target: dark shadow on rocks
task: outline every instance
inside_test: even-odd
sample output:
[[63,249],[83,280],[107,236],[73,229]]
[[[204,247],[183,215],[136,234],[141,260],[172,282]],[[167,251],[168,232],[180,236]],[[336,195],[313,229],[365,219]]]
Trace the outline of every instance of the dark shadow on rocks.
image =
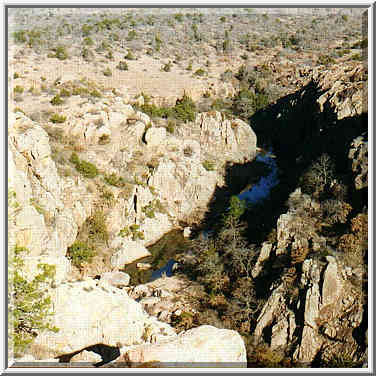
[[[313,81],[301,89],[280,99],[276,102],[259,111],[248,119],[250,124],[257,135],[258,145],[267,150],[271,147],[275,155],[279,173],[279,184],[271,190],[269,197],[259,204],[254,205],[245,213],[244,218],[248,225],[247,238],[250,243],[261,245],[276,227],[278,218],[289,209],[285,204],[291,193],[298,187],[301,176],[323,153],[327,153],[335,164],[336,175],[349,188],[347,201],[351,204],[355,212],[360,212],[367,203],[367,190],[357,191],[354,185],[354,177],[348,155],[351,143],[359,135],[366,134],[368,126],[367,112],[360,115],[338,120],[334,109],[325,104],[322,113],[316,100],[323,94]],[[267,175],[264,164],[254,161],[244,164],[227,164],[225,171],[225,187],[216,189],[208,206],[208,210],[204,219],[191,235],[194,237],[203,230],[211,230],[215,233],[220,229],[222,216],[229,204],[230,197],[239,193],[251,183],[256,183],[262,175]],[[266,284],[262,287],[267,290],[278,277],[282,268],[272,272],[273,278],[265,279]]]
[[262,176],[266,176],[269,172],[269,167],[265,164],[255,160],[253,161],[242,164],[234,163],[227,163],[225,167],[225,185],[222,187],[217,187],[209,204],[208,209],[203,220],[197,226],[192,228],[192,238],[196,237],[201,231],[209,230],[215,233],[219,230],[221,226],[223,213],[229,205],[229,201],[232,195],[236,195],[244,190],[248,189],[259,180]]
[[[96,344],[71,353],[62,355],[57,357],[59,359],[59,363],[70,363],[71,359],[76,355],[84,351],[90,351],[96,353],[102,357],[102,361],[94,364],[94,367],[99,367],[116,359],[120,356],[120,351],[118,347],[111,346],[103,344]],[[84,362],[87,363],[89,362]]]

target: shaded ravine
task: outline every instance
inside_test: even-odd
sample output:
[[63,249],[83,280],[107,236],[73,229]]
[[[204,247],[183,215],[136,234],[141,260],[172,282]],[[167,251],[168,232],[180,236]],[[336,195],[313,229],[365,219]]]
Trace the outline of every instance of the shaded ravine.
[[[183,237],[183,230],[172,230],[166,234],[154,244],[148,247],[148,249],[151,255],[125,266],[122,270],[131,276],[131,285],[143,284],[165,276],[170,277],[173,275],[176,266],[175,256],[188,250],[191,246],[191,239]],[[253,204],[257,203],[262,205],[262,201],[270,194],[271,189],[279,183],[278,174],[278,169],[274,155],[270,152],[266,152],[262,150],[257,155],[254,161],[250,163],[259,166],[264,165],[264,169],[257,168],[260,173],[258,181],[248,184],[237,196],[248,203]],[[140,263],[147,263],[151,265],[150,269],[144,271],[136,266]],[[202,228],[201,234],[204,236],[214,232],[211,228]],[[221,209],[215,214],[214,218],[219,218],[225,208],[223,204]],[[264,176],[265,171],[269,171],[268,175]],[[231,197],[230,192],[226,197]]]

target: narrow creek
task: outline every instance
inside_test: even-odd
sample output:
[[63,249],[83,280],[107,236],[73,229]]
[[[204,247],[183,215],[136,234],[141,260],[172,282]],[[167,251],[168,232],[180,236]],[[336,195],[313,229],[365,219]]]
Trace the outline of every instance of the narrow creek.
[[[154,280],[164,275],[168,277],[172,276],[174,271],[176,262],[174,259],[177,255],[188,251],[192,242],[189,238],[184,238],[182,230],[172,230],[155,243],[147,248],[152,256],[145,257],[125,266],[122,270],[131,276],[131,285],[143,284]],[[262,151],[258,153],[254,161],[265,164],[269,171],[268,176],[261,176],[259,180],[255,183],[246,187],[242,192],[237,195],[238,198],[252,204],[260,203],[269,196],[271,189],[279,183],[278,173],[278,169],[275,157],[271,151]],[[136,266],[141,263],[144,264],[150,264],[150,268],[145,270]],[[204,236],[208,236],[210,229],[203,232]]]

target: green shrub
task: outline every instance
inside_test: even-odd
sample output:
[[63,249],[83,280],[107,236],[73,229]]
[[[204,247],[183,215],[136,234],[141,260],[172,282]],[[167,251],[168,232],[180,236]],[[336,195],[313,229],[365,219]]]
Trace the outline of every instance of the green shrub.
[[170,116],[172,116],[172,108],[166,107],[159,107],[153,104],[146,103],[140,107],[141,111],[147,114],[151,117],[157,117],[166,118]]
[[129,60],[136,60],[136,59],[133,54],[131,50],[128,50],[127,56],[126,54],[124,58],[124,59]]
[[362,54],[356,53],[358,54],[353,54],[349,59],[349,60],[362,61],[363,59],[361,55]]
[[93,51],[92,51],[88,48],[84,47],[86,48],[83,48],[81,52],[81,56],[82,56],[84,60],[88,62],[94,59],[94,55]]
[[66,60],[68,58],[68,54],[65,47],[63,46],[59,46],[57,47],[52,49],[55,53],[55,54],[51,56],[54,57],[60,60]]
[[71,163],[75,164],[79,164],[80,162],[80,160],[77,154],[78,153],[73,152],[69,160]]
[[101,98],[102,96],[101,92],[99,90],[95,89],[94,88],[91,92],[90,90],[90,95],[93,97],[97,98]]
[[149,204],[149,205],[146,206],[142,208],[142,210],[148,218],[155,218],[155,212],[153,206]]
[[241,89],[234,98],[232,108],[233,112],[237,115],[244,118],[248,118],[254,114],[254,113],[268,105],[270,101],[268,94],[264,90],[256,94],[255,92],[247,89]]
[[93,178],[98,175],[98,171],[96,166],[93,164],[84,160],[80,160],[80,161],[79,165],[76,165],[76,169],[84,176],[88,178]]
[[211,109],[215,111],[220,111],[226,107],[225,102],[220,98],[216,98],[218,99],[214,99],[211,105]]
[[60,97],[69,97],[71,96],[71,92],[67,89],[66,88],[62,88],[60,91]]
[[21,30],[13,33],[13,37],[16,43],[26,43],[27,41],[26,35],[26,31],[22,30]]
[[15,86],[13,90],[14,94],[22,94],[24,92],[24,88],[22,86],[18,85],[16,86]]
[[113,60],[114,59],[113,54],[111,50],[110,49],[105,57],[109,60]]
[[126,62],[124,61],[120,61],[116,67],[117,69],[121,70],[126,71],[128,70],[128,66]]
[[86,243],[82,241],[76,241],[68,248],[67,253],[67,257],[71,260],[73,265],[77,267],[81,267],[83,263],[89,263],[93,260],[92,259],[96,254],[95,250],[90,246]]
[[344,22],[347,22],[348,20],[348,16],[346,15],[342,15],[341,17]]
[[75,86],[77,87],[74,87],[72,91],[72,95],[87,95],[89,94],[89,90],[87,88],[83,87]]
[[19,73],[15,72],[13,75],[13,79],[17,79],[21,77],[20,76]]
[[101,136],[100,137],[98,141],[99,146],[100,145],[104,145],[110,143],[110,136],[106,134],[105,134]]
[[60,95],[58,94],[54,96],[50,102],[53,105],[60,105],[64,103],[64,102]]
[[130,30],[126,39],[128,41],[132,41],[137,35],[136,31],[132,30],[131,31]]
[[131,235],[132,233],[128,226],[124,227],[124,228],[120,230],[119,235],[119,236],[124,237],[132,236]]
[[208,171],[212,171],[215,170],[215,163],[213,161],[205,160],[202,164],[204,168]]
[[174,133],[176,124],[175,121],[171,120],[168,120],[166,130],[167,128],[167,131],[171,134],[173,134]]
[[197,112],[195,103],[193,102],[191,98],[184,94],[182,98],[177,100],[174,107],[159,107],[153,104],[149,104],[146,100],[144,105],[140,106],[140,110],[145,113],[152,117],[156,117],[167,118],[172,117],[179,120],[186,121],[194,121]]
[[102,193],[100,197],[108,204],[111,206],[115,203],[115,197],[112,191],[111,190],[103,189]]
[[202,69],[200,68],[197,70],[196,70],[194,74],[197,76],[201,76],[200,77],[204,76],[206,72]]
[[141,231],[139,231],[139,227],[141,227],[137,224],[132,224],[134,225],[127,226],[122,229],[119,233],[119,236],[125,237],[132,236],[132,238],[135,242],[138,239],[143,240],[144,238],[144,233]]
[[192,71],[192,63],[190,62],[186,69],[186,70],[191,71]]
[[192,99],[184,93],[182,99],[178,99],[173,109],[174,113],[174,117],[185,122],[188,121],[194,121],[196,116],[196,112],[197,112],[196,106]]
[[92,25],[84,24],[81,29],[82,33],[84,37],[87,37],[93,29],[93,26]]
[[220,20],[222,23],[226,22],[226,18],[227,17],[223,16],[221,18],[220,16]]
[[109,238],[109,234],[108,232],[104,214],[102,210],[96,210],[91,217],[88,218],[86,222],[88,226],[88,237],[90,241],[94,243],[99,241],[100,242],[107,242]]
[[48,290],[46,284],[54,280],[56,269],[55,265],[42,264],[38,264],[38,268],[42,271],[30,281],[26,280],[20,272],[23,264],[22,254],[30,252],[26,248],[22,247],[16,246],[10,252],[8,273],[9,271],[8,308],[9,330],[9,345],[13,348],[15,356],[22,356],[27,348],[33,341],[37,335],[39,330],[48,330],[56,332],[60,329],[52,326],[49,317],[52,314],[51,309],[52,308],[51,299],[47,294]]
[[171,66],[172,66],[171,62],[167,63],[162,67],[162,69],[163,71],[168,72],[171,70]]
[[183,14],[181,13],[176,14],[174,16],[175,20],[179,22],[183,22]]
[[54,114],[50,117],[50,121],[54,123],[64,123],[66,120],[66,116],[57,114],[56,112],[55,114]]
[[107,184],[118,187],[123,187],[125,182],[123,178],[119,176],[118,176],[114,173],[112,173],[112,174],[104,176],[104,179]]
[[89,37],[85,37],[83,41],[84,44],[90,46],[94,45],[94,44],[93,40]]
[[98,171],[97,167],[93,164],[84,160],[80,160],[76,153],[72,153],[71,157],[70,157],[69,161],[74,164],[77,171],[81,173],[84,177],[90,178],[94,178],[98,175]]
[[335,59],[328,55],[319,55],[317,62],[318,64],[323,65],[328,65],[333,64],[335,63]]

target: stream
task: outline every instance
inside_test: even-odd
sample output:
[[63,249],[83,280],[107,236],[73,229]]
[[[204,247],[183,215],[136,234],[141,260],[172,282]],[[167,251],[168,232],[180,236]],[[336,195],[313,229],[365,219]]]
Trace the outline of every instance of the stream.
[[[176,262],[173,258],[178,254],[183,253],[188,250],[191,244],[191,239],[184,238],[182,230],[173,230],[166,234],[158,241],[147,248],[152,255],[138,260],[131,264],[125,266],[122,270],[131,276],[131,285],[143,284],[159,278],[163,276],[171,277],[174,271]],[[270,149],[270,152],[263,151],[258,153],[255,160],[267,165],[270,171],[267,176],[262,176],[258,182],[254,184],[246,190],[237,195],[240,200],[244,200],[248,203],[252,204],[259,203],[269,196],[271,189],[279,183],[278,173],[278,169],[275,157]],[[149,270],[143,270],[136,267],[139,262],[152,264]],[[210,235],[210,231],[204,231],[203,234],[206,237]]]

